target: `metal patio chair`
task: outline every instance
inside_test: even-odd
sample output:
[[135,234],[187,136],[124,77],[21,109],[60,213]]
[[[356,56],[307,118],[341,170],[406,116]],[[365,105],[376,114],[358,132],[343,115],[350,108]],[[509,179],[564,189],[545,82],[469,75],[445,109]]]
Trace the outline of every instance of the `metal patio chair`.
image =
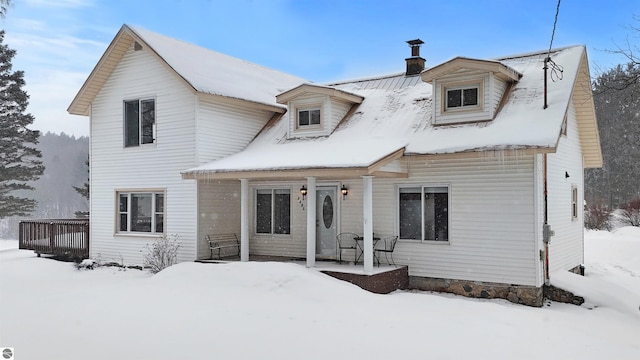
[[[393,253],[399,236],[394,235],[392,236],[385,236],[380,239],[376,244],[374,250],[374,254],[378,254],[374,257],[377,259],[378,265],[380,267],[380,259],[381,253],[384,253],[385,258],[390,266],[391,265],[396,266],[396,265],[393,259]],[[390,262],[388,256],[390,256],[391,260]]]
[[357,246],[356,239],[359,235],[355,233],[348,232],[344,232],[339,234],[336,236],[339,253],[339,262],[341,262],[342,251],[346,249],[352,249],[354,252],[354,262],[355,264],[357,253]]

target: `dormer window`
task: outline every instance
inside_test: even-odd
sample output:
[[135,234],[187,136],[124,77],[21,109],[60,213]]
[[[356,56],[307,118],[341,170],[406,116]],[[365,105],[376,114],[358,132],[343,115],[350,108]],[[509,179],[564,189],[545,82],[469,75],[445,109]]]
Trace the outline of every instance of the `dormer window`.
[[432,119],[434,125],[442,125],[459,124],[493,120],[508,93],[511,84],[518,81],[522,75],[508,66],[496,60],[481,60],[462,57],[458,57],[444,63],[425,70],[420,75],[422,80],[431,83],[433,87],[433,106]]
[[320,108],[312,108],[308,109],[302,109],[298,110],[298,114],[297,123],[298,128],[310,127],[315,126],[319,126],[321,122],[321,116]]
[[480,107],[480,84],[473,84],[469,85],[465,84],[466,85],[454,86],[445,86],[444,91],[446,95],[445,111],[458,110],[465,110],[476,109]]
[[478,107],[479,103],[479,85],[472,86],[465,86],[449,88],[446,88],[446,110],[452,110],[474,108]]
[[276,96],[276,101],[280,104],[287,104],[287,111],[285,115],[288,122],[287,139],[328,136],[355,105],[362,103],[364,97],[328,86],[303,84]]

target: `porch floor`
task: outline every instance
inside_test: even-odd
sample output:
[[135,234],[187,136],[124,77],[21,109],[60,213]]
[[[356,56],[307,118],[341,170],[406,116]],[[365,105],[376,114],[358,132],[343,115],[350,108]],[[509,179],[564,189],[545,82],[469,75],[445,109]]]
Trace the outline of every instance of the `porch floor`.
[[[372,274],[365,274],[363,265],[344,262],[340,263],[330,260],[317,260],[313,269],[340,280],[346,281],[358,286],[365,290],[376,293],[383,294],[389,293],[399,289],[406,289],[409,283],[407,266],[398,266],[386,265],[374,266]],[[305,259],[288,257],[274,256],[250,255],[250,261],[269,262],[291,262],[306,266]],[[237,257],[231,257],[218,260],[196,260],[196,262],[207,263],[222,263],[235,262],[241,260]]]

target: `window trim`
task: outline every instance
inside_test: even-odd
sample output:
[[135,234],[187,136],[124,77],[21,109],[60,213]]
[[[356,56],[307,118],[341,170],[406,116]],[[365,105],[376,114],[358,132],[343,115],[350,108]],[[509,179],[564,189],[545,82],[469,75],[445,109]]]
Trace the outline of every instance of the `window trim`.
[[[397,230],[396,232],[399,236],[399,241],[414,243],[433,244],[440,244],[447,245],[451,243],[451,215],[452,185],[449,183],[429,183],[420,182],[416,183],[409,183],[397,184],[395,187],[395,215],[396,219],[395,224]],[[424,201],[422,201],[425,188],[439,188],[437,187],[447,188],[447,240],[424,239],[426,236],[424,222]],[[405,239],[400,237],[400,192],[402,188],[415,188],[420,186],[421,190],[421,239]]]
[[[166,208],[167,198],[165,189],[117,189],[115,192],[115,225],[114,234],[117,235],[151,237],[156,237],[166,234]],[[151,225],[149,232],[143,231],[131,231],[131,194],[151,194],[151,210],[150,215]],[[120,195],[127,194],[127,207],[126,212],[120,212]],[[156,215],[162,214],[163,227],[161,232],[156,232]],[[125,231],[120,230],[121,220],[121,214],[127,214],[127,230]],[[157,195],[162,195],[162,212],[158,212],[157,200],[156,199]]]
[[[297,106],[295,109],[295,127],[297,130],[316,129],[321,129],[323,126],[323,117],[322,104],[306,104],[303,106]],[[309,111],[307,112],[316,111],[316,109],[319,113],[319,124],[300,125],[300,112]],[[309,121],[311,122],[311,116]]]
[[576,184],[572,184],[571,187],[571,217],[572,221],[576,221],[579,217],[578,196],[578,187]]
[[[157,126],[157,102],[155,97],[139,97],[141,98],[123,99],[123,148],[136,148],[142,146],[156,145],[157,140],[156,130]],[[127,104],[137,102],[138,108],[138,117],[137,121],[138,129],[138,139],[137,144],[133,144],[129,145],[127,142],[128,129],[127,124]],[[151,125],[151,135],[152,137],[150,142],[143,142],[144,138],[144,128],[143,113],[141,110],[144,102],[148,102],[153,101],[153,121]]]
[[[291,187],[283,186],[261,186],[253,189],[253,198],[254,202],[253,209],[253,213],[254,217],[253,222],[253,234],[257,236],[292,236],[292,198],[293,191]],[[284,190],[288,191],[289,197],[289,233],[276,233],[274,230],[275,225],[274,216],[275,212],[274,199],[275,192],[279,190]],[[258,192],[262,190],[262,191],[266,190],[270,191],[271,195],[271,226],[270,232],[266,233],[259,233],[258,230],[258,198],[257,200]]]
[[[441,86],[441,114],[460,112],[473,111],[483,111],[484,97],[483,81],[479,79],[474,81],[450,83],[443,83]],[[448,92],[454,90],[461,90],[462,94],[460,95],[464,96],[464,90],[475,88],[477,89],[477,105],[464,105],[464,98],[461,99],[462,104],[458,107],[448,107]]]

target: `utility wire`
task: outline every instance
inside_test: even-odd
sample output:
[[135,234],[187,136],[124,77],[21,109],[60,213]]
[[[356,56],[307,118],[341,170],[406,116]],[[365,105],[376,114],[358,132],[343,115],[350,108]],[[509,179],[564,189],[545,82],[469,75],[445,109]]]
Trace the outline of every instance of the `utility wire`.
[[550,55],[555,34],[560,6],[561,0],[558,0],[556,11],[553,28],[550,43],[546,61],[549,66],[551,71],[550,74],[551,80],[554,82],[560,80],[562,80],[563,76],[563,67],[557,64],[552,60],[551,61]]

